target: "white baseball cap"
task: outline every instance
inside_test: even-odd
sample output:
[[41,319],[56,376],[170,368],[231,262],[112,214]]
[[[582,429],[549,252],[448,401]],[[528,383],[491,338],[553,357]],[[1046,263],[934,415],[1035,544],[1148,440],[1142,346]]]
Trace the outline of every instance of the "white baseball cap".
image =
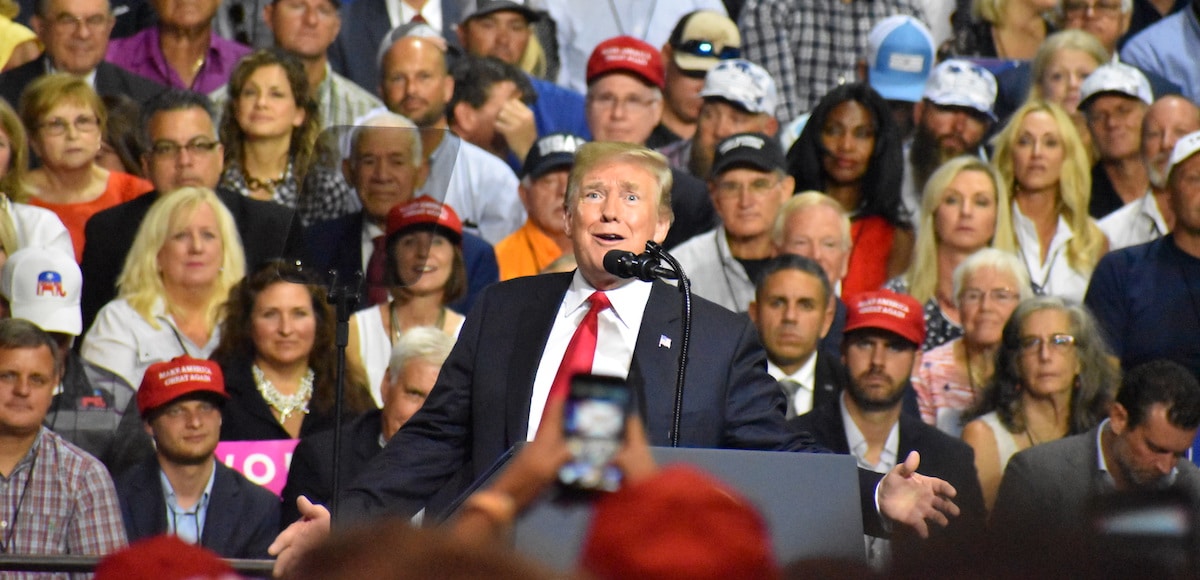
[[1188,159],[1200,151],[1200,130],[1184,136],[1177,141],[1172,151],[1166,173],[1169,178],[1175,167]]
[[924,88],[923,98],[942,106],[955,106],[973,109],[995,121],[997,118],[993,110],[998,91],[996,77],[986,69],[969,61],[957,59],[947,59],[934,68]]
[[78,337],[83,332],[80,305],[82,285],[82,273],[72,257],[54,249],[31,247],[21,249],[9,256],[0,273],[0,293],[8,300],[12,317],[28,320],[47,332],[58,332]]
[[1080,109],[1085,109],[1090,101],[1095,97],[1109,93],[1113,93],[1140,100],[1148,105],[1153,103],[1154,98],[1148,81],[1144,74],[1136,68],[1119,62],[1112,62],[1103,65],[1095,69],[1083,82],[1080,88],[1081,99],[1079,105]]
[[768,72],[760,66],[745,59],[722,60],[710,70],[705,77],[705,83],[700,93],[701,97],[717,97],[730,101],[748,112],[758,114],[774,114],[777,102],[776,84]]

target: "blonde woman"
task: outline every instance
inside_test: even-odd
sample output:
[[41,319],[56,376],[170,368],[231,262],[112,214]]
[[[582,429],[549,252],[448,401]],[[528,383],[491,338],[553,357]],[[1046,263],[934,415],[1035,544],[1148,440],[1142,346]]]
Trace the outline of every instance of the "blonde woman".
[[20,11],[20,6],[12,0],[0,0],[0,72],[7,71],[20,66],[37,58],[42,53],[42,46],[35,33],[29,28],[14,21]]
[[1013,192],[1012,216],[1018,254],[1028,269],[1035,293],[1059,296],[1075,302],[1081,302],[1093,269],[1107,249],[1107,240],[1088,212],[1091,184],[1090,164],[1083,144],[1067,112],[1058,105],[1043,100],[1031,100],[1015,112],[1009,123],[993,140],[995,148],[993,163]]
[[962,332],[957,298],[954,291],[953,276],[957,267],[972,254],[985,247],[993,247],[1010,252],[1015,251],[1009,196],[1003,180],[996,170],[980,159],[970,156],[960,156],[945,163],[932,174],[923,192],[919,227],[912,264],[904,276],[889,281],[887,287],[898,292],[906,292],[925,305],[926,337],[922,350],[928,350],[960,337]]
[[1037,48],[1054,29],[1048,18],[1058,6],[1058,0],[974,0],[972,7],[972,20],[968,26],[958,32],[941,50],[942,56],[975,57],[1025,60],[1032,58]]
[[242,248],[232,216],[212,191],[204,188],[186,187],[159,199],[150,210],[139,229],[118,281],[118,298],[102,308],[83,342],[82,355],[86,359],[121,376],[135,389],[140,386],[143,373],[150,364],[185,354],[198,358],[208,358],[220,341],[219,316],[230,290],[244,275],[245,268]]

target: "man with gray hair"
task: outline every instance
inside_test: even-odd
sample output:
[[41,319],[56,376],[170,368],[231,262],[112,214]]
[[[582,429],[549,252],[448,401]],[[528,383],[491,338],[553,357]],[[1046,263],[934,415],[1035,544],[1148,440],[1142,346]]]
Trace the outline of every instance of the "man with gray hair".
[[1149,83],[1141,72],[1130,66],[1117,62],[1102,65],[1086,78],[1081,85],[1079,109],[1084,115],[1099,158],[1092,169],[1092,187],[1088,213],[1095,219],[1100,219],[1143,196],[1148,185],[1147,173],[1142,154],[1141,131],[1144,116],[1153,99]]
[[[342,484],[348,485],[379,452],[401,426],[423,405],[437,378],[441,367],[454,345],[454,339],[439,329],[430,327],[415,327],[405,332],[394,345],[385,378],[376,387],[383,403],[382,408],[368,412],[343,427],[341,445],[342,449],[339,470]],[[332,498],[334,433],[330,430],[302,437],[295,449],[282,495],[284,501],[282,523],[294,522],[299,516],[295,500],[302,495],[314,502],[325,504]]]
[[1098,225],[1108,238],[1110,251],[1153,241],[1167,234],[1175,218],[1170,206],[1169,191],[1167,187],[1167,168],[1175,143],[1183,136],[1200,130],[1200,107],[1180,95],[1168,95],[1157,100],[1146,110],[1141,127],[1141,153],[1149,181],[1149,191],[1139,199],[1129,203],[1100,220]]
[[821,339],[820,348],[828,352],[836,353],[840,350],[846,315],[846,307],[840,296],[841,288],[840,284],[846,273],[852,245],[850,221],[839,202],[821,192],[809,191],[797,194],[787,201],[780,209],[772,230],[772,237],[777,253],[799,255],[812,259],[821,265],[834,289],[833,295],[836,300],[833,322],[826,335]]

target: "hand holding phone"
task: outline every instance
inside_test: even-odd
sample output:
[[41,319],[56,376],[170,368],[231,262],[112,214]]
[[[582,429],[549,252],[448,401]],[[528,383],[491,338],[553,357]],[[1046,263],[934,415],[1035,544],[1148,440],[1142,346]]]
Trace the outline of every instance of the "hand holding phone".
[[559,471],[559,482],[571,488],[589,491],[616,491],[621,485],[621,471],[612,461],[622,446],[631,402],[630,389],[622,378],[582,374],[573,376],[564,411],[564,434],[571,458]]

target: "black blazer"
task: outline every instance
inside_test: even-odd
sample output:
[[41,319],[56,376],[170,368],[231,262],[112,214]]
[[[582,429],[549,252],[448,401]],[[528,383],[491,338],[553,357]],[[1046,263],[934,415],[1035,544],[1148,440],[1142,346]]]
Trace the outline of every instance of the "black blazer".
[[[334,71],[350,79],[368,91],[378,95],[380,87],[380,63],[377,56],[383,39],[392,28],[385,2],[381,0],[364,0],[344,3],[341,9],[342,28],[337,38],[327,51],[330,64]],[[443,24],[442,37],[452,46],[461,47],[455,27],[461,19],[461,2],[454,0],[441,0]]]
[[[119,94],[129,97],[139,103],[144,103],[167,89],[158,83],[102,60],[96,69],[95,82],[95,91],[102,96]],[[26,86],[37,78],[46,73],[46,57],[43,53],[41,57],[15,68],[0,75],[0,95],[16,109],[21,94]]]
[[[360,212],[312,225],[305,233],[305,240],[310,261],[320,271],[334,270],[343,284],[353,280],[362,269],[362,231],[364,214]],[[480,291],[499,280],[498,265],[493,247],[486,240],[464,231],[462,249],[467,275],[467,292],[465,296],[448,306],[462,313],[468,313]],[[366,308],[366,301],[359,303],[359,308]]]
[[[341,498],[342,515],[350,520],[388,511],[415,514],[435,492],[447,497],[444,487],[453,476],[466,474],[466,482],[476,479],[513,445],[526,440],[533,384],[545,343],[573,274],[567,273],[520,278],[488,287],[471,312],[427,402],[396,435]],[[692,340],[679,439],[681,446],[770,450],[819,451],[808,435],[790,432],[783,417],[784,396],[766,370],[766,358],[750,320],[696,296],[693,303]],[[645,419],[650,445],[668,445],[673,411],[681,326],[678,289],[656,281],[646,306],[628,377],[637,412]],[[860,470],[860,488],[868,490],[863,496],[864,522],[878,530],[873,491],[881,476]],[[428,514],[446,506],[431,505]]]
[[[93,242],[85,242],[81,266],[84,282],[82,298],[83,328],[88,329],[99,310],[116,296],[116,283],[140,225],[158,196],[155,191],[94,214],[86,223],[85,234],[93,237]],[[276,203],[254,200],[234,192],[218,189],[217,194],[233,217],[243,244],[248,271],[269,259],[283,257],[294,259],[303,258],[303,228],[295,212],[291,209]]]
[[[899,421],[898,461],[902,461],[912,451],[919,451],[921,459],[918,473],[943,479],[955,487],[957,494],[954,500],[962,513],[945,528],[934,532],[929,542],[919,542],[914,535],[898,534],[894,538],[893,557],[902,559],[918,557],[960,558],[972,553],[980,546],[986,515],[981,488],[975,467],[973,450],[964,442],[948,435],[914,417],[902,412]],[[819,444],[836,453],[850,454],[839,405],[835,404],[819,408],[789,421],[789,425],[797,431],[810,433]]]
[[[239,473],[227,467],[219,461],[215,461],[214,481],[200,544],[226,558],[268,558],[267,549],[277,534],[280,509],[279,498],[272,492],[251,482]],[[127,535],[130,542],[164,533],[167,529],[167,516],[157,457],[150,457],[117,478],[116,487]]]
[[[334,434],[332,429],[301,438],[293,453],[286,484],[282,492],[283,501],[281,529],[289,525],[300,517],[295,501],[301,494],[315,503],[326,504],[332,499]],[[364,470],[369,461],[381,451],[380,441],[382,424],[382,414],[380,410],[372,410],[342,427],[342,451],[339,468],[342,489],[347,488],[356,476]]]
[[816,360],[814,382],[812,409],[836,404],[840,393],[849,380],[848,373],[845,368],[835,356],[818,351]]
[[[255,385],[251,369],[252,362],[249,358],[240,356],[229,360],[217,360],[224,376],[226,391],[229,397],[222,410],[223,418],[220,437],[221,441],[272,440],[291,439],[292,437],[277,420]],[[311,409],[301,424],[300,437],[331,429],[334,425],[334,414],[330,408],[326,413]],[[348,424],[355,416],[348,413],[342,416]]]

